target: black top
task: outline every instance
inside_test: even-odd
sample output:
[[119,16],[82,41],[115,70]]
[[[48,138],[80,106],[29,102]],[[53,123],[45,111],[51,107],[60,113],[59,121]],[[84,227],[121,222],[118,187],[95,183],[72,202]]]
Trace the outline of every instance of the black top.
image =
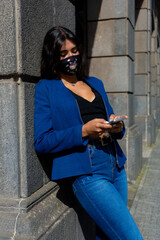
[[98,118],[102,118],[106,120],[107,119],[106,115],[106,111],[105,108],[104,103],[101,96],[100,95],[93,87],[92,90],[95,95],[94,101],[90,102],[82,97],[76,94],[70,90],[73,95],[76,99],[79,107],[82,119],[84,123],[84,124],[93,119]]

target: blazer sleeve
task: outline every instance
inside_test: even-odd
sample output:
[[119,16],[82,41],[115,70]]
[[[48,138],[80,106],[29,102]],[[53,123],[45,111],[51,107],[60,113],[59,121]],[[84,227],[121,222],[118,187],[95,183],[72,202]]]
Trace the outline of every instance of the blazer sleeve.
[[[117,133],[110,133],[113,138],[116,139],[122,139],[125,133],[125,126],[123,122],[123,128],[121,132]],[[107,102],[106,100],[107,106],[107,111],[110,119],[110,117],[113,113],[114,114],[115,114],[111,105],[108,98],[107,93],[106,94],[106,98]],[[103,86],[103,90],[105,91],[104,85],[102,81],[101,81]]]
[[110,133],[112,137],[112,138],[117,139],[122,139],[125,133],[125,126],[123,123],[123,128],[121,132],[117,133]]
[[[118,139],[122,139],[125,133],[125,126],[123,122],[123,130],[122,128],[121,132],[117,133],[111,133],[109,134],[113,137],[111,138]],[[109,110],[110,108],[109,113],[109,118],[113,113],[114,115],[114,112],[111,105],[110,106],[110,102],[109,105]],[[107,101],[109,102],[109,100]]]
[[49,101],[48,92],[46,86],[40,82],[36,85],[35,92],[35,100],[34,121],[34,147],[37,153],[44,154],[50,153],[54,153],[70,149],[75,147],[82,146],[86,146],[88,141],[87,139],[83,139],[82,136],[82,125],[81,124],[76,126],[71,127],[61,130],[55,130],[53,125],[52,122],[51,107]]

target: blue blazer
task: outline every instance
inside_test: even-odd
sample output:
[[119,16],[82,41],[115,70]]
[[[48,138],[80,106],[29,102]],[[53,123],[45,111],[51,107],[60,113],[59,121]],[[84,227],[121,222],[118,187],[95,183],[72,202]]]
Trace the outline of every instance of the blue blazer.
[[[68,177],[85,174],[91,174],[92,172],[91,164],[87,144],[89,139],[82,139],[82,129],[83,123],[77,102],[75,98],[69,90],[65,86],[61,80],[57,79],[50,80],[44,79],[37,84],[36,83],[35,94],[35,103],[34,126],[34,147],[38,154],[51,154],[53,159],[51,180],[55,180]],[[107,116],[105,117],[109,120],[109,116],[114,113],[107,96],[102,81],[94,77],[89,77],[85,79],[87,83],[98,91],[102,97],[105,105]],[[125,126],[120,133],[112,134],[113,139],[115,143],[116,153],[119,167],[123,166],[126,160],[125,156],[116,140],[122,138],[125,131]]]

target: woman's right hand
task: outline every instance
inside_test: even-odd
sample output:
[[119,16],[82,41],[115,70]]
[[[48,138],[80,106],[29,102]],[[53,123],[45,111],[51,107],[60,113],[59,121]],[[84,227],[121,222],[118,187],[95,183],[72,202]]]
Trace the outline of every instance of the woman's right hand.
[[82,137],[91,137],[91,139],[94,135],[94,138],[98,137],[103,133],[107,132],[109,132],[107,131],[113,127],[109,124],[105,122],[107,121],[104,119],[94,119],[90,121],[83,125],[82,130]]

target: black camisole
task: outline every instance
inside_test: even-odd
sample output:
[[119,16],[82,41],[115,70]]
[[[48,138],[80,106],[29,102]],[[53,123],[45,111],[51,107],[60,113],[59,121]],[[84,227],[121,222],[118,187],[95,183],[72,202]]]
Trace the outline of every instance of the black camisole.
[[106,120],[107,120],[105,107],[102,98],[98,92],[93,88],[92,89],[92,90],[95,95],[94,101],[90,102],[82,97],[76,94],[70,90],[73,95],[77,101],[81,115],[82,119],[84,123],[84,124],[91,120],[95,119],[96,118],[102,118]]

